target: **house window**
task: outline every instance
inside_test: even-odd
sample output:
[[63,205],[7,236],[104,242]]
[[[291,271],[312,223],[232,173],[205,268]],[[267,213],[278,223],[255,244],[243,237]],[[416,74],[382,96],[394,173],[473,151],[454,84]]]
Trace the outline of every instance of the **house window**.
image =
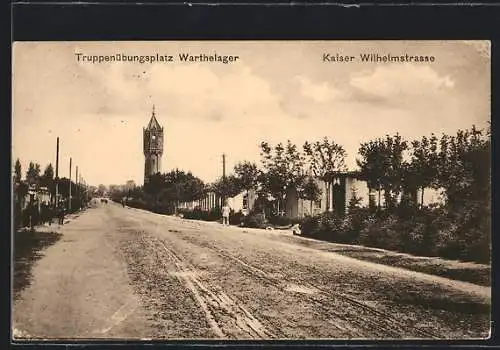
[[315,204],[316,208],[321,208],[321,200],[317,200],[316,202],[315,200]]

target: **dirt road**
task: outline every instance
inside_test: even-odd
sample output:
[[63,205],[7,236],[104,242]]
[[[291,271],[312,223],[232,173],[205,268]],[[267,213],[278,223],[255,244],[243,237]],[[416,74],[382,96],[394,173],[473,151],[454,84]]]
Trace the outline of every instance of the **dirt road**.
[[334,338],[339,339],[390,338],[483,338],[489,335],[490,288],[358,260],[304,245],[302,238],[281,232],[224,227],[213,223],[189,221],[110,204],[89,209],[78,218],[64,227],[60,241],[48,248],[33,270],[33,281],[20,295],[14,305],[13,323],[16,335],[39,338],[122,338],[145,339],[213,338],[234,339],[301,339]]

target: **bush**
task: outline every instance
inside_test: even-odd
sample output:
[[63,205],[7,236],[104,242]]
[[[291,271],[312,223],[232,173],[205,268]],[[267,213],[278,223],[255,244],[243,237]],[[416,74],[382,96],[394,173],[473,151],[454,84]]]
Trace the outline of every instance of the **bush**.
[[232,225],[240,225],[242,224],[245,217],[245,215],[240,211],[238,212],[231,212],[229,219],[229,223]]
[[341,241],[345,243],[359,243],[359,233],[371,222],[375,220],[369,208],[352,208],[349,212],[345,217],[343,223],[343,231],[341,235]]
[[377,221],[370,223],[360,232],[359,239],[359,243],[363,245],[386,249],[400,251],[404,251],[403,235],[401,233],[401,228],[399,224],[397,216],[390,216],[384,219],[378,219]]
[[301,230],[301,234],[305,236],[309,236],[313,237],[316,236],[319,231],[320,224],[319,215],[315,216],[309,216],[305,217],[300,226]]
[[207,215],[207,213],[198,209],[191,210],[183,209],[179,209],[178,212],[178,214],[182,214],[184,219],[198,220],[202,220],[206,219]]
[[342,236],[344,227],[344,218],[336,213],[334,212],[327,212],[315,216],[307,217],[302,221],[301,226],[301,231],[303,235],[308,236],[315,238],[322,239],[330,241],[339,241],[339,237]]
[[265,228],[266,221],[265,219],[265,215],[261,213],[251,213],[243,218],[243,225],[244,227],[255,228]]
[[269,217],[269,223],[276,226],[288,226],[302,223],[303,219],[299,218],[290,218],[285,216],[278,215]]
[[456,211],[449,213],[441,219],[436,238],[436,245],[439,255],[451,259],[459,259],[467,261],[474,261],[480,263],[490,263],[491,257],[491,213],[488,207],[476,202],[471,202]]
[[206,218],[203,220],[210,221],[216,221],[220,219],[221,219],[222,215],[221,209],[217,207],[212,209],[207,213],[207,214]]
[[126,205],[133,208],[142,209],[146,210],[149,209],[148,204],[143,200],[134,198],[129,200],[126,203]]
[[182,214],[183,218],[193,220],[214,221],[219,220],[221,217],[221,213],[219,209],[215,208],[209,211],[204,211],[199,208],[196,208],[192,210],[186,209],[180,209],[178,210],[178,214]]

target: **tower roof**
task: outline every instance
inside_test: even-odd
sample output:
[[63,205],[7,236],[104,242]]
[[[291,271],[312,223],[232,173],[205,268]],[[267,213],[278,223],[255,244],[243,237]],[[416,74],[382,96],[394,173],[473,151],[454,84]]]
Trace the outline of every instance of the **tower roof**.
[[156,118],[155,113],[155,108],[153,104],[153,106],[152,115],[150,120],[146,129],[149,130],[160,130],[162,129],[159,123]]

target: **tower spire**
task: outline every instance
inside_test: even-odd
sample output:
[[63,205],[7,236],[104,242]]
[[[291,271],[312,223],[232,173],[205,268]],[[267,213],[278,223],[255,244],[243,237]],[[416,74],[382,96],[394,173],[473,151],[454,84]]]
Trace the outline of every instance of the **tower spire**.
[[155,116],[155,104],[153,104],[152,111],[152,116]]

